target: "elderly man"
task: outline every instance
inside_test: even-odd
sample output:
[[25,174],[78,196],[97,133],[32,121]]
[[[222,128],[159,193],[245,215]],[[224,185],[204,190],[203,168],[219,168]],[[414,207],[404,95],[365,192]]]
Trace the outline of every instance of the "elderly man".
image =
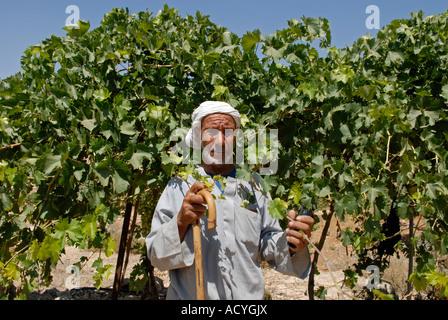
[[[215,185],[212,191],[216,198],[217,224],[216,230],[210,231],[202,224],[202,246],[206,299],[264,299],[264,281],[258,259],[266,261],[276,270],[282,273],[306,278],[310,268],[310,258],[306,243],[299,229],[309,236],[315,220],[309,216],[296,216],[294,211],[289,212],[290,221],[288,230],[283,231],[278,222],[268,214],[268,200],[253,183],[235,178],[235,165],[226,160],[226,147],[233,146],[234,140],[232,135],[224,134],[229,129],[234,130],[240,127],[240,113],[227,103],[207,101],[201,104],[192,115],[193,125],[185,140],[193,147],[199,134],[201,138],[202,149],[209,151],[197,169],[201,175],[210,176],[210,182],[215,174],[227,177],[225,188]],[[204,188],[202,183],[189,176],[186,181],[175,177],[168,183],[159,200],[153,218],[151,231],[146,240],[148,256],[154,266],[162,270],[169,270],[171,282],[166,299],[196,299],[193,239],[191,225],[194,221],[203,217],[206,210],[203,198],[195,193]],[[242,205],[245,200],[250,201],[248,206]]]

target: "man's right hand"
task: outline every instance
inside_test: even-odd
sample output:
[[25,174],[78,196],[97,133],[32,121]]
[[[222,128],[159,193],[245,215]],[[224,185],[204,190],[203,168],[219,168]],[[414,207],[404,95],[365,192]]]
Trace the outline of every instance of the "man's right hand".
[[195,221],[203,216],[206,211],[206,206],[204,206],[205,202],[202,196],[198,195],[196,193],[205,188],[204,184],[200,182],[195,182],[192,186],[187,192],[183,200],[182,206],[178,214],[177,220],[179,232],[180,239],[181,243],[183,241],[189,225]]

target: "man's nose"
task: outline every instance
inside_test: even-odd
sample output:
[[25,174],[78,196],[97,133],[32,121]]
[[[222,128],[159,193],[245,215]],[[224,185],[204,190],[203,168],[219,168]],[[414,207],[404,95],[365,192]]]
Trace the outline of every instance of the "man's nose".
[[215,144],[216,144],[220,145],[225,146],[225,139],[226,141],[224,133],[222,131],[218,131],[218,132],[215,137]]

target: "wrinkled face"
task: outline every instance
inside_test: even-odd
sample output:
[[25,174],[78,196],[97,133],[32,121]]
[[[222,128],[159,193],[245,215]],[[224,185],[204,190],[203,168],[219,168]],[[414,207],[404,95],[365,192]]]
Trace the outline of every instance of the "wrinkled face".
[[234,135],[234,131],[236,128],[235,122],[232,116],[225,114],[216,113],[207,116],[202,119],[201,128],[201,132],[204,162],[208,164],[214,163],[215,164],[233,163],[233,148],[235,140]]

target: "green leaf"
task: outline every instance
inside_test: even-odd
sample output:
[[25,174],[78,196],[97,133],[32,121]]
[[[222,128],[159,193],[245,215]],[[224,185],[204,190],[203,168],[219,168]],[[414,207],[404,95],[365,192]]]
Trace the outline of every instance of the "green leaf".
[[92,263],[92,267],[97,269],[103,266],[103,259],[99,257]]
[[302,184],[296,181],[294,181],[289,193],[288,198],[289,199],[293,200],[294,204],[298,205],[300,202],[302,195]]
[[93,91],[93,96],[96,100],[101,101],[103,101],[109,98],[111,94],[107,88],[101,88],[101,89]]
[[97,123],[96,119],[86,119],[79,122],[87,129],[91,132],[94,130],[97,125]]
[[251,181],[252,179],[252,172],[248,166],[244,166],[243,164],[243,166],[239,166],[236,171],[236,178],[242,180],[247,181]]
[[76,38],[81,36],[87,33],[90,27],[90,22],[86,21],[80,19],[79,21],[78,19],[78,27],[65,27],[61,29],[68,31],[67,32],[68,36]]
[[444,98],[445,101],[448,102],[448,84],[445,84],[442,88],[440,96],[443,98]]
[[78,98],[78,94],[77,94],[75,86],[68,83],[65,83],[65,88],[68,94],[72,99],[77,100]]
[[128,167],[124,162],[118,160],[114,160],[113,165],[114,171],[112,175],[112,179],[114,183],[114,188],[115,192],[120,193],[127,191],[128,188],[130,184],[131,171]]
[[223,95],[225,95],[228,90],[229,89],[225,86],[219,85],[215,85],[214,88],[214,90],[212,94],[212,98],[220,99]]
[[116,98],[122,96],[118,96],[114,98],[114,102],[116,105],[116,110],[118,114],[118,119],[120,119],[120,120],[124,118],[132,108],[132,105],[130,101],[126,99],[120,98]]
[[378,196],[383,195],[383,196],[387,195],[388,190],[382,181],[378,181],[370,179],[366,181],[366,183],[362,185],[361,189],[361,193],[367,193],[370,203],[372,204]]
[[414,285],[416,290],[419,291],[425,290],[428,284],[428,283],[425,277],[423,276],[417,275],[416,273],[412,273],[409,278],[409,281]]
[[[3,277],[4,275],[6,279],[16,281],[20,279],[20,269],[16,263],[10,262],[4,269],[2,273]],[[2,269],[1,267],[0,270]]]
[[13,203],[11,197],[7,194],[2,192],[1,194],[0,192],[0,210],[5,212],[11,210],[13,205]]
[[341,230],[341,235],[342,243],[344,247],[348,247],[352,242],[353,234],[353,232],[348,228],[344,230]]
[[269,214],[275,219],[282,220],[286,217],[287,213],[286,210],[288,207],[288,203],[284,201],[279,198],[275,198],[275,199],[268,202],[268,206]]
[[104,244],[104,251],[107,257],[110,257],[115,251],[115,240],[113,237],[109,237],[105,239]]
[[330,194],[331,194],[331,190],[330,186],[327,185],[323,187],[324,188],[319,189],[316,191],[316,195],[321,198],[325,198],[326,197]]
[[394,298],[393,294],[388,294],[384,293],[379,290],[375,289],[372,290],[372,291],[375,296],[381,300],[394,300]]
[[340,81],[344,83],[348,83],[348,82],[355,74],[353,70],[348,66],[340,66],[334,70],[334,74],[336,81]]
[[81,241],[84,237],[82,230],[82,226],[80,222],[77,220],[72,220],[70,223],[68,218],[65,218],[61,220],[55,225],[55,231],[56,229],[54,236],[60,239],[65,240],[66,235],[71,240],[77,242]]
[[352,135],[349,128],[347,124],[341,124],[339,129],[342,134],[342,138],[341,139],[343,143],[346,143],[347,141],[352,139]]
[[373,99],[376,93],[376,87],[372,85],[364,85],[356,90],[354,93],[355,95],[359,96],[368,101],[369,101]]
[[315,36],[320,34],[320,29],[319,20],[313,17],[302,17],[301,20],[305,25],[307,30],[310,34]]
[[312,159],[311,163],[315,164],[319,166],[322,166],[324,162],[324,157],[322,155],[318,155],[316,156]]
[[137,132],[135,129],[135,120],[134,120],[130,122],[128,121],[124,121],[120,128],[120,132],[126,135],[132,136],[136,134]]
[[103,259],[99,257],[92,263],[92,267],[96,269],[96,272],[94,276],[93,275],[93,280],[95,280],[95,286],[98,290],[101,286],[103,281],[108,279],[113,269],[113,265],[107,264],[109,265],[104,265],[103,263]]
[[444,274],[434,269],[426,273],[426,277],[430,285],[435,286],[433,287],[446,286],[448,285],[448,277]]
[[298,89],[303,93],[307,95],[310,99],[315,99],[316,96],[319,91],[319,89],[317,85],[313,82],[309,82],[303,82],[299,85]]
[[315,296],[321,300],[325,300],[326,298],[327,293],[327,289],[323,286],[319,286],[319,287],[315,292]]
[[84,226],[82,227],[82,231],[88,238],[89,236],[90,241],[93,241],[95,238],[97,231],[97,217],[93,214],[89,214],[91,215],[84,216],[83,218]]
[[111,274],[114,267],[113,265],[109,264],[97,268],[95,275],[93,276],[93,280],[95,280],[95,287],[99,290],[102,285],[102,283],[103,281],[108,279]]
[[265,175],[264,178],[260,176],[259,179],[262,186],[263,191],[267,193],[271,192],[271,188],[277,186],[277,183],[273,176],[269,175]]
[[263,54],[264,54],[270,57],[274,60],[279,60],[283,58],[286,51],[287,47],[285,46],[281,48],[277,49],[272,46],[265,46],[263,49]]
[[129,161],[129,162],[135,170],[142,168],[143,162],[144,158],[145,159],[151,160],[153,157],[153,153],[156,153],[152,148],[144,144],[138,144],[135,151]]
[[94,171],[100,182],[102,186],[107,186],[109,183],[109,178],[113,175],[113,171],[111,167],[112,163],[112,159],[108,158],[100,163],[94,170]]
[[356,285],[358,282],[357,274],[355,271],[348,269],[343,271],[344,275],[345,275],[346,279],[344,282],[345,285],[353,289]]
[[344,207],[347,213],[351,215],[355,214],[357,209],[358,209],[358,201],[354,194],[351,192],[344,197],[343,202]]
[[81,182],[82,181],[83,181],[87,178],[86,174],[90,171],[88,165],[79,163],[77,162],[72,162],[74,163],[73,170],[73,174],[76,179]]
[[407,118],[410,124],[412,129],[416,127],[416,121],[418,117],[422,115],[422,113],[419,109],[415,109],[413,108],[411,109],[410,109],[407,115]]
[[53,236],[46,236],[44,240],[40,246],[37,250],[37,256],[39,260],[44,261],[48,259],[50,259],[52,263],[56,263],[59,259],[59,253],[61,252],[62,248],[61,243],[61,239],[57,239],[52,237]]
[[374,238],[379,237],[381,230],[381,225],[379,221],[376,221],[369,219],[368,220],[364,222],[364,227],[366,234],[369,238]]
[[255,49],[256,45],[260,42],[261,38],[261,33],[259,29],[257,29],[252,32],[248,32],[244,35],[243,36],[241,42],[243,49],[245,53],[249,51],[251,51]]
[[43,170],[44,174],[48,175],[49,174],[56,168],[61,166],[61,162],[62,156],[60,155],[54,155],[48,154],[50,155],[46,155],[44,161],[43,166]]
[[385,63],[386,66],[390,66],[395,64],[399,64],[398,65],[404,62],[405,58],[403,52],[389,51],[386,58]]

